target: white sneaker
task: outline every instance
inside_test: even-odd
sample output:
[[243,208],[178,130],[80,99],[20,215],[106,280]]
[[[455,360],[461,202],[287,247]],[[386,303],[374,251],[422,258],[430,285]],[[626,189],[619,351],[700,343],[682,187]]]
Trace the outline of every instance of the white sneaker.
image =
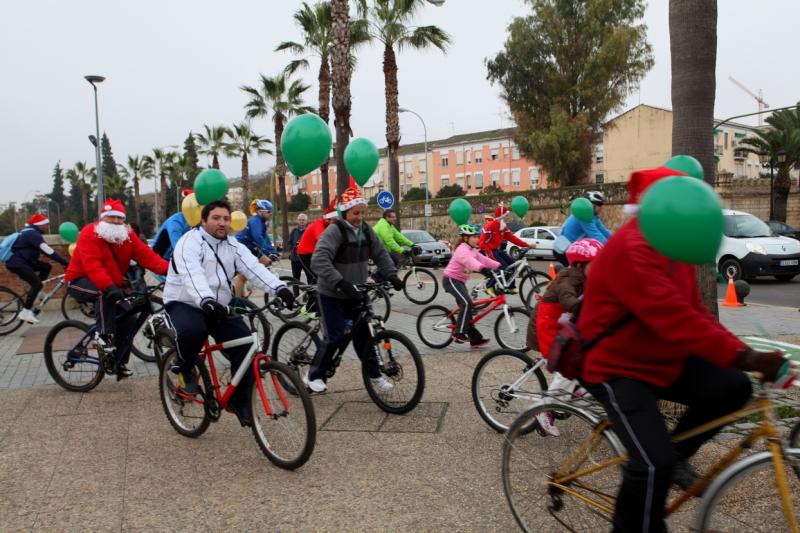
[[541,413],[536,416],[537,421],[544,432],[548,435],[556,437],[560,436],[560,432],[553,422],[554,419],[552,411],[549,411],[545,413]]
[[303,382],[306,386],[310,390],[315,393],[321,393],[327,391],[327,385],[322,379],[308,380],[308,373],[303,375]]
[[40,322],[35,316],[32,310],[23,308],[18,315],[18,319],[31,324],[36,324]]
[[390,392],[395,388],[394,383],[387,379],[383,376],[376,378],[372,378],[371,381],[373,388],[381,392]]

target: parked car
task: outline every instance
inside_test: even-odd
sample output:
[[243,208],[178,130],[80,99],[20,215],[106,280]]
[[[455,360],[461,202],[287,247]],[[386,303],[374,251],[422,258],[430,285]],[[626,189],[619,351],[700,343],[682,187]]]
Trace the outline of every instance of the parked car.
[[421,249],[421,253],[414,255],[413,258],[415,264],[429,264],[434,265],[447,263],[450,259],[452,253],[449,245],[443,241],[435,239],[429,232],[422,230],[402,230],[402,234],[405,236]]
[[776,235],[788,237],[798,240],[800,240],[800,229],[791,226],[783,222],[772,220],[767,222],[767,224],[770,228]]
[[768,224],[746,212],[723,210],[725,224],[723,241],[717,256],[718,271],[726,278],[731,277],[735,280],[744,279],[751,279],[762,276],[773,276],[780,281],[789,281],[800,273],[800,241],[786,237],[774,235]]
[[[530,249],[526,252],[526,256],[530,258],[553,258],[553,245],[556,239],[560,234],[560,227],[556,226],[541,226],[537,227],[529,227],[523,228],[515,232],[515,235],[526,242],[536,245],[536,248]],[[516,245],[506,242],[505,245],[509,253],[513,255],[519,249]]]

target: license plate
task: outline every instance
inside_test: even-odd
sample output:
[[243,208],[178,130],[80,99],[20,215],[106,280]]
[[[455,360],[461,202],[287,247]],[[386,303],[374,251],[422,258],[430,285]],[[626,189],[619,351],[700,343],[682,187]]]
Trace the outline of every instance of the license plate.
[[797,266],[800,262],[800,260],[796,259],[792,259],[794,260],[781,260],[780,262],[780,266]]

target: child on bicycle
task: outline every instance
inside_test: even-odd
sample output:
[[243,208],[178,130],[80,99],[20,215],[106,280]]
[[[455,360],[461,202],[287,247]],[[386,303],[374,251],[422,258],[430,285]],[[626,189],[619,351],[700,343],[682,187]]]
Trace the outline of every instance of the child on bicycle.
[[[507,241],[523,249],[534,248],[536,244],[530,244],[515,235],[508,227],[505,221],[510,212],[508,207],[500,203],[494,213],[494,217],[486,223],[480,236],[479,246],[486,256],[499,262],[504,269],[514,263],[514,259],[502,248],[503,241]],[[495,278],[490,278],[487,283],[486,293],[493,297],[495,296],[495,292],[493,288],[496,282]],[[513,281],[507,289],[512,293],[516,292]]]
[[479,240],[481,236],[481,230],[476,225],[465,224],[459,226],[460,242],[443,273],[443,286],[445,291],[453,295],[460,309],[457,320],[457,326],[452,336],[453,340],[457,343],[465,343],[469,341],[472,348],[480,348],[489,342],[471,323],[473,303],[465,283],[471,273],[477,271],[488,275],[490,269],[496,269],[501,267],[501,263],[481,254],[479,247]]
[[[561,270],[549,285],[532,315],[532,321],[535,320],[536,334],[539,350],[545,359],[560,328],[560,324],[568,320],[574,320],[582,300],[584,284],[594,259],[603,248],[603,244],[594,239],[585,238],[578,240],[571,244],[566,253],[570,266]],[[561,390],[581,397],[585,392],[578,384],[577,380],[568,380],[556,371],[548,390]],[[552,436],[559,436],[560,432],[553,424],[553,416],[550,411],[536,416],[542,431]]]

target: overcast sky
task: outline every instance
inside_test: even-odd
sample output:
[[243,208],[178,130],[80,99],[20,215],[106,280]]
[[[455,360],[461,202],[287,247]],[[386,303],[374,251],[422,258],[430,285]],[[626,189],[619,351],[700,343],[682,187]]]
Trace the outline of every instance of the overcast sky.
[[[117,163],[125,163],[127,154],[147,154],[155,147],[182,144],[189,131],[201,131],[203,124],[230,124],[243,120],[246,98],[238,86],[256,84],[260,72],[272,76],[281,70],[291,56],[273,51],[279,41],[300,39],[291,16],[302,2],[295,0],[139,0],[133,3],[102,0],[20,0],[5,3],[0,21],[0,69],[3,75],[0,103],[0,149],[4,166],[0,202],[30,200],[36,191],[49,192],[53,167],[58,160],[67,169],[80,160],[94,166],[94,151],[86,137],[95,130],[92,88],[82,77],[93,73],[108,77],[99,87],[101,132],[108,133]],[[486,78],[484,60],[501,49],[509,20],[528,11],[523,0],[447,0],[443,7],[426,7],[417,21],[421,24],[436,24],[451,34],[454,43],[446,56],[437,51],[405,51],[398,56],[400,104],[421,114],[427,123],[429,139],[510,125],[506,108]],[[758,110],[754,100],[726,79],[732,75],[755,92],[762,88],[765,100],[774,108],[800,101],[799,75],[792,58],[800,11],[798,0],[719,0],[717,87],[716,115],[722,117]],[[385,147],[382,51],[375,45],[361,50],[352,83],[354,133]],[[626,108],[642,103],[671,108],[667,0],[651,0],[645,19],[656,62],[637,92],[629,96]],[[404,143],[423,141],[422,126],[413,115],[400,115]],[[316,64],[303,76],[310,85],[307,104],[316,105]],[[222,170],[231,177],[241,174],[238,160],[222,159]],[[272,123],[260,118],[252,124],[257,133],[272,137]],[[250,161],[251,174],[268,168],[272,163],[267,157]]]

